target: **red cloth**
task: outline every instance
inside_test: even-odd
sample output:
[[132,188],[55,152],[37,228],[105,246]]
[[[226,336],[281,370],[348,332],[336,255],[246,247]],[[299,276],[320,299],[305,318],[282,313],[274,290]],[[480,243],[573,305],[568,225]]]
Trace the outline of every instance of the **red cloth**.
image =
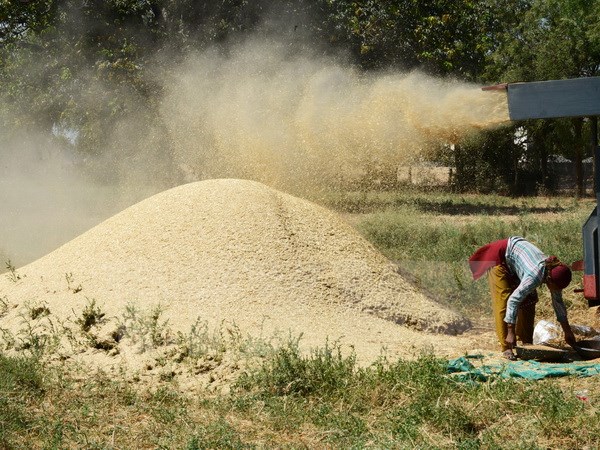
[[505,263],[505,255],[508,243],[508,239],[503,239],[492,242],[481,247],[474,252],[469,259],[469,264],[474,280],[476,280],[486,273],[489,268]]

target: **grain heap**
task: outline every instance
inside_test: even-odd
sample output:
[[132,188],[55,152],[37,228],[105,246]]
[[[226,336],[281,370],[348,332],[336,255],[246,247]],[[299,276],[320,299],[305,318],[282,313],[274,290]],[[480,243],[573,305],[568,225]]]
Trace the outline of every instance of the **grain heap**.
[[[266,336],[281,332],[301,337],[305,347],[320,346],[329,339],[353,346],[360,360],[373,360],[385,345],[392,354],[405,355],[423,347],[436,347],[444,341],[443,350],[464,350],[457,336],[469,326],[468,320],[426,298],[399,275],[392,264],[333,213],[319,206],[251,181],[223,179],[190,183],[161,193],[128,208],[44,257],[0,278],[0,297],[6,305],[0,326],[13,336],[9,346],[31,346],[31,330],[42,327],[39,320],[46,320],[45,328],[84,329],[94,348],[84,352],[89,358],[102,357],[105,365],[111,358],[122,361],[140,353],[127,348],[129,330],[123,317],[155,312],[160,308],[161,314],[155,325],[168,323],[171,336],[188,332],[198,319],[215,328],[224,323],[234,325],[243,333]],[[65,358],[73,358],[72,337],[55,352]],[[440,338],[431,333],[446,333]]]

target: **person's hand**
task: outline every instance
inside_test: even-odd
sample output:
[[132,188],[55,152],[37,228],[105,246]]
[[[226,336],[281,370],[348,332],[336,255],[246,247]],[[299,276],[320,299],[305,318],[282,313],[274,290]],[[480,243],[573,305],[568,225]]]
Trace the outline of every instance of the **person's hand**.
[[509,349],[513,349],[515,347],[516,343],[516,337],[515,333],[514,324],[507,324],[507,334],[505,340],[506,344]]
[[572,347],[577,344],[576,343],[576,339],[570,326],[567,320],[566,322],[561,322],[561,326],[563,330],[566,343]]

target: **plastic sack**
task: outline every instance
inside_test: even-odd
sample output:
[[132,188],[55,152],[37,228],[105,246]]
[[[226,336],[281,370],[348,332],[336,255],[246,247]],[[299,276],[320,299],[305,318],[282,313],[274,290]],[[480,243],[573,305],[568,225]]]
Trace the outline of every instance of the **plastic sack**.
[[542,344],[557,340],[561,337],[562,330],[560,326],[552,322],[544,320],[540,320],[536,325],[534,329],[533,336],[533,344]]
[[588,326],[582,325],[571,325],[571,330],[572,328],[573,333],[587,338],[593,337],[598,335],[598,332],[593,328]]
[[[562,328],[556,323],[544,320],[540,320],[534,328],[533,337],[533,344],[543,344],[558,340],[562,337]],[[574,334],[588,338],[592,338],[599,339],[598,335],[598,331],[591,327],[583,325],[570,324],[570,326]]]

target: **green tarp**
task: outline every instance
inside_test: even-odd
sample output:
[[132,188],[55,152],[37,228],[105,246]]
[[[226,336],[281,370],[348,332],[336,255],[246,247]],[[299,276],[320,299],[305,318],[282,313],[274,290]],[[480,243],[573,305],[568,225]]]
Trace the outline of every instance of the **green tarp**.
[[569,363],[544,363],[531,360],[527,361],[520,360],[516,361],[508,361],[500,363],[484,364],[476,366],[469,360],[475,358],[482,359],[481,354],[467,357],[460,357],[449,361],[447,371],[456,379],[460,381],[486,381],[491,378],[522,378],[532,380],[537,380],[552,377],[574,376],[587,377],[600,374],[600,364],[596,363],[575,362]]

